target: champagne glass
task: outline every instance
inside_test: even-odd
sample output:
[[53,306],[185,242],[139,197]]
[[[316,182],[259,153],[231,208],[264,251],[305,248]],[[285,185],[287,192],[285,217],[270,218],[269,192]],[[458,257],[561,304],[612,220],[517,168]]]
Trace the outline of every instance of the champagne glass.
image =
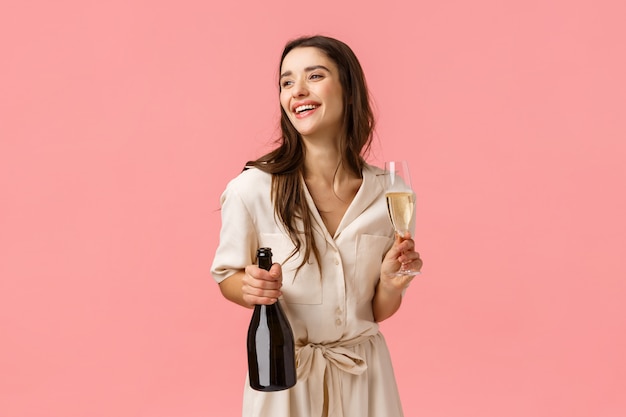
[[[414,218],[415,200],[415,195],[411,186],[408,162],[403,160],[394,160],[385,162],[385,181],[387,206],[390,219],[396,233],[402,238],[411,233]],[[395,275],[418,275],[420,271],[409,269],[403,263],[400,269]]]

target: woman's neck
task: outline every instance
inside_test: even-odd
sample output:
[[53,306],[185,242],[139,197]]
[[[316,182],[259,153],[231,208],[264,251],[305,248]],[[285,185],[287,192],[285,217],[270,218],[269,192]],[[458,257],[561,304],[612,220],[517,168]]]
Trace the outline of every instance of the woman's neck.
[[329,184],[335,184],[339,181],[349,180],[358,177],[350,170],[342,159],[342,156],[338,144],[339,140],[325,141],[316,141],[314,142],[305,140],[306,154],[304,165],[304,176],[307,181],[312,180]]

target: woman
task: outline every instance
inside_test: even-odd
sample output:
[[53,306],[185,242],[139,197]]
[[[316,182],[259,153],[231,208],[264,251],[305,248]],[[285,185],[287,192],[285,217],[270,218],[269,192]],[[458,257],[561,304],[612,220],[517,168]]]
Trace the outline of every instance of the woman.
[[[387,214],[380,169],[366,164],[363,155],[369,150],[374,122],[362,68],[351,49],[341,41],[321,36],[298,38],[287,44],[281,57],[279,78],[282,138],[275,150],[248,164],[249,168],[229,183],[222,197],[222,226],[219,244],[212,267],[212,273],[226,298],[245,307],[281,301],[294,331],[299,379],[295,387],[285,391],[266,393],[254,391],[245,384],[243,416],[300,417],[395,417],[403,415],[388,349],[377,323],[393,315],[400,308],[403,292],[412,277],[394,275],[403,264],[420,270],[422,263],[409,236],[395,237]],[[268,272],[255,265],[257,247],[272,247],[275,263]]]

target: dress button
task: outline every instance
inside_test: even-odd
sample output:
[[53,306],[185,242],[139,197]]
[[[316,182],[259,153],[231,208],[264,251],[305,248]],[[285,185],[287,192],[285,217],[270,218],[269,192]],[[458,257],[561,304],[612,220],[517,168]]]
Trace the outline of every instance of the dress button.
[[342,309],[339,307],[337,307],[336,310],[336,314],[338,315],[342,314]]
[[338,326],[342,324],[342,321],[340,319],[336,319],[336,325]]
[[339,265],[340,263],[339,259],[335,259],[335,265]]

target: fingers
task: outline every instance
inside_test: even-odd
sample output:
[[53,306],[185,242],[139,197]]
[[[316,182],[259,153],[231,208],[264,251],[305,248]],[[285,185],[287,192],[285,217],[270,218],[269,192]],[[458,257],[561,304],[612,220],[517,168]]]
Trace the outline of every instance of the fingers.
[[408,233],[404,236],[397,236],[393,246],[387,254],[385,258],[386,262],[390,262],[387,267],[383,266],[383,270],[380,272],[386,272],[394,275],[400,267],[404,269],[416,270],[420,271],[423,263],[419,253],[415,251],[415,243]]
[[246,267],[244,276],[242,280],[242,290],[244,300],[251,305],[256,304],[274,304],[282,294],[280,290],[282,283],[282,274],[279,264],[274,264],[269,272],[254,265]]
[[[400,262],[405,263],[409,260],[403,261],[400,258],[412,255],[412,254],[416,254],[415,250],[415,242],[410,238],[398,237],[395,242],[388,254],[390,256],[398,260]],[[417,254],[418,258],[420,256]]]
[[421,258],[417,258],[411,261],[403,262],[401,268],[404,269],[409,270],[416,271],[420,272],[423,264]]
[[410,266],[410,269],[415,269],[419,270],[423,263],[419,253],[413,250],[408,251],[404,252],[398,257],[398,261],[402,264],[406,266]]

